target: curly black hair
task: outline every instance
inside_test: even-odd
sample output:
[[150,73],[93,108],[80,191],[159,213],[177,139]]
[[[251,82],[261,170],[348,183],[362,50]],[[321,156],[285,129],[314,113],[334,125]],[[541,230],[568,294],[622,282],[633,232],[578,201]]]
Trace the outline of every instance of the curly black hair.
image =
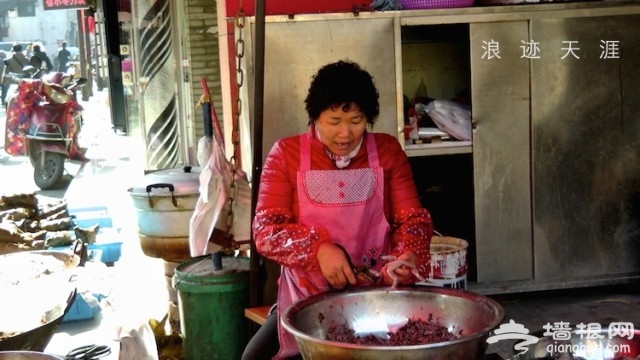
[[321,67],[312,79],[305,102],[310,124],[317,119],[325,109],[341,107],[345,112],[356,106],[366,117],[368,123],[373,125],[379,114],[379,94],[371,75],[357,64],[350,61],[341,60]]

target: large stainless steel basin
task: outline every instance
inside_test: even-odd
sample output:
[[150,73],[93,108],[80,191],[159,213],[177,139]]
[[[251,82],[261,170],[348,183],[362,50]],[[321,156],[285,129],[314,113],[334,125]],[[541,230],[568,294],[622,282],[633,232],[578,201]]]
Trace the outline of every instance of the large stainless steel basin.
[[[294,335],[304,360],[321,359],[359,359],[365,360],[385,359],[421,360],[428,359],[481,359],[487,347],[486,339],[491,331],[503,321],[504,310],[496,301],[481,295],[460,290],[422,286],[397,289],[381,288],[356,289],[343,292],[331,292],[318,295],[300,301],[286,308],[281,318],[281,323],[287,331]],[[411,319],[428,321],[430,317],[453,333],[458,333],[462,335],[454,340],[429,344],[406,346],[367,346],[327,340],[327,334],[330,328],[337,325],[343,325],[360,332],[364,326],[370,326],[372,331],[376,329],[397,326],[399,321]]]

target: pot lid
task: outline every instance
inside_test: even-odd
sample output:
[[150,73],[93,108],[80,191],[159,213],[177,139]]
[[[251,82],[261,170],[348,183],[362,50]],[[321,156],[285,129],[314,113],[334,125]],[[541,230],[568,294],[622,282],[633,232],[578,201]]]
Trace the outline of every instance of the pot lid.
[[199,179],[201,168],[197,167],[186,166],[181,168],[175,168],[156,171],[146,174],[140,182],[128,190],[131,194],[157,196],[164,196],[171,195],[171,191],[175,195],[198,195],[200,183]]

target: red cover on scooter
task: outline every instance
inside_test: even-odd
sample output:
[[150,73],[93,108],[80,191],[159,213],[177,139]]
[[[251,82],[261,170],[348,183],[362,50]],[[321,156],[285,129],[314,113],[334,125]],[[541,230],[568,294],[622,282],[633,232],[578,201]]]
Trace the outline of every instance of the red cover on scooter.
[[[68,95],[64,98],[66,102],[62,104],[54,101],[62,99],[63,97],[51,95],[61,90],[68,92],[56,84],[43,83],[42,80],[34,79],[20,81],[17,94],[10,99],[7,108],[7,114],[5,144],[5,151],[12,156],[26,155],[26,143],[25,134],[35,135],[38,125],[42,125],[38,131],[43,132],[49,132],[54,138],[56,133],[62,132],[62,137],[72,139],[68,150],[71,158],[75,158],[78,153],[77,134],[78,130],[74,118],[74,112],[82,109],[72,97]],[[43,127],[43,123],[57,123],[61,129],[48,125]],[[48,99],[49,95],[53,97]]]
[[68,138],[69,128],[69,108],[67,104],[47,103],[40,106],[33,106],[32,111],[30,125],[27,133],[34,136]]
[[7,153],[14,156],[22,155],[26,155],[25,139],[24,135],[26,134],[30,123],[30,119],[34,104],[41,98],[38,94],[41,83],[39,80],[21,80],[18,86],[18,93],[9,100],[6,111],[5,142],[4,148]]

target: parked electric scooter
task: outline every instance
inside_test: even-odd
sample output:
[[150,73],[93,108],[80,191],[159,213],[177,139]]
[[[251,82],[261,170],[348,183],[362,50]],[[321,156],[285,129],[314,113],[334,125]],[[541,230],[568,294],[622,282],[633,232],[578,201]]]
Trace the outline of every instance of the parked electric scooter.
[[[75,96],[75,90],[85,84],[87,80],[83,78],[76,78],[71,74],[52,72],[37,78],[32,77],[16,79],[18,86],[17,91],[8,99],[5,150],[12,155],[27,155],[34,169],[34,180],[39,189],[46,190],[55,188],[63,177],[66,160],[77,158],[82,161],[84,157],[77,143],[77,137],[82,125],[82,108],[77,102]],[[34,70],[25,67],[26,72]]]

